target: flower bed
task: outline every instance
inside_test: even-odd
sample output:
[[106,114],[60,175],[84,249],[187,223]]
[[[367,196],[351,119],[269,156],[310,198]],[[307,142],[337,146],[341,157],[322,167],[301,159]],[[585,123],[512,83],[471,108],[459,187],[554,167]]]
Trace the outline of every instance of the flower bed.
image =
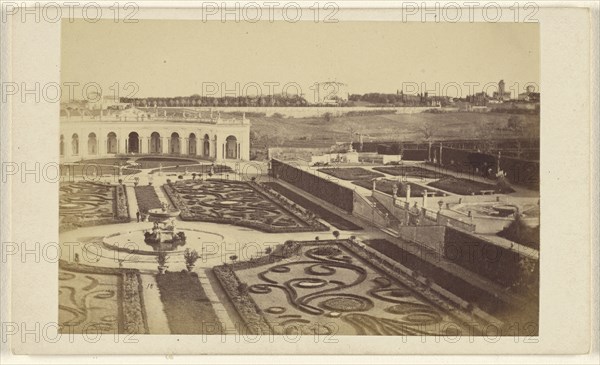
[[197,274],[184,271],[180,272],[168,272],[154,276],[155,277],[166,317],[172,334],[218,334],[222,333],[221,324],[200,282]]
[[[118,295],[117,300],[118,310],[113,315],[118,320],[118,334],[145,334],[149,333],[146,313],[142,292],[143,291],[140,274],[137,269],[131,269],[98,267],[59,260],[59,271],[63,275],[58,277],[65,283],[61,283],[61,288],[69,288],[73,299],[80,295],[86,301],[86,293],[77,293],[75,287],[70,285],[70,279],[74,279],[77,274],[85,274],[86,280],[95,280],[103,275],[118,276],[118,285],[117,289]],[[106,286],[102,293],[94,299],[98,300],[108,299],[109,288]],[[69,331],[74,330],[69,323],[60,323]],[[63,308],[73,305],[77,303],[59,303]],[[84,287],[83,290],[93,290],[92,288]],[[89,308],[81,308],[85,313]]]
[[153,186],[135,186],[134,188],[138,206],[140,213],[147,214],[149,209],[161,208],[162,204]]
[[380,173],[356,167],[349,168],[322,168],[317,170],[340,179],[347,180],[366,180],[375,178],[384,177],[385,175]]
[[273,333],[271,328],[265,319],[260,309],[252,299],[247,292],[244,291],[240,281],[231,268],[227,266],[218,266],[213,268],[214,273],[227,295],[229,299],[242,319],[248,333],[252,334],[261,335]]
[[217,266],[212,269],[219,282],[223,288],[229,299],[242,319],[248,332],[252,334],[269,334],[273,332],[265,318],[262,311],[250,296],[245,286],[239,279],[233,270],[242,270],[260,266],[279,261],[297,254],[300,248],[300,244],[296,242],[289,242],[283,245],[278,245],[271,254],[256,259]]
[[515,191],[509,187],[503,187],[499,185],[494,185],[471,180],[459,178],[449,177],[427,184],[438,189],[461,195],[480,195],[485,190],[491,190],[497,193],[511,193]]
[[118,184],[120,185],[116,185],[114,193],[115,199],[114,198],[115,206],[115,210],[117,219],[124,219],[129,218],[128,202],[126,190],[124,185]]
[[129,222],[130,219],[128,211],[126,189],[122,186],[82,181],[83,182],[65,183],[61,183],[59,193],[60,202],[59,205],[59,215],[60,219],[59,232],[61,232],[82,227],[106,224],[111,224],[123,222]]
[[304,217],[271,198],[254,184],[245,182],[211,180],[203,181],[185,180],[163,186],[164,190],[174,206],[181,211],[180,219],[188,221],[203,221],[217,223],[238,225],[273,233],[293,232],[326,231],[327,227],[316,220]]
[[[327,334],[333,329],[339,334],[428,335],[439,334],[441,324],[451,322],[460,327],[473,321],[473,317],[432,290],[418,279],[402,273],[396,265],[348,240],[326,240],[301,242],[289,241],[282,247],[287,249],[282,257],[273,259],[273,255],[249,261],[215,267],[215,273],[244,323],[256,333],[268,333],[281,334],[292,328],[305,334],[317,331]],[[293,254],[298,257],[289,259]]]

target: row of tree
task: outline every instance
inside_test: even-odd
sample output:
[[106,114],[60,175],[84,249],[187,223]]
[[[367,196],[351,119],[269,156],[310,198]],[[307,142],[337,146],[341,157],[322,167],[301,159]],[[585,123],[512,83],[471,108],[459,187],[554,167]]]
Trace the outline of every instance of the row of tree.
[[303,97],[296,95],[286,95],[250,96],[241,96],[235,97],[231,96],[219,97],[204,97],[197,94],[191,96],[163,97],[133,98],[121,98],[120,101],[124,103],[130,103],[137,107],[192,107],[215,106],[257,106],[261,107],[270,106],[305,106],[309,104]]
[[434,102],[438,102],[443,106],[449,104],[449,98],[440,96],[429,96],[428,93],[422,93],[413,95],[401,93],[389,94],[381,93],[353,94],[349,95],[348,102],[366,102],[379,105],[406,106],[425,106],[430,105]]

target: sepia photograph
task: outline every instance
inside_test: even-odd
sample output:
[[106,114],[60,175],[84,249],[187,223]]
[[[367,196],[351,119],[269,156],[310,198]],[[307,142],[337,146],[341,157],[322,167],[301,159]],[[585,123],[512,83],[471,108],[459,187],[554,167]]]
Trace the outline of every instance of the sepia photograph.
[[77,86],[73,97],[60,103],[60,169],[59,224],[61,244],[80,243],[61,250],[58,305],[60,329],[72,334],[93,330],[109,333],[162,334],[207,334],[239,333],[287,335],[436,336],[482,335],[493,330],[499,336],[534,336],[538,335],[540,224],[539,164],[540,90],[539,28],[537,24],[451,24],[351,22],[332,24],[265,22],[250,24],[190,21],[143,20],[135,24],[72,22],[62,24],[61,81]]
[[2,3],[0,17],[1,183],[0,198],[0,362],[125,363],[317,363],[321,362],[382,363],[597,363],[599,358],[598,207],[598,64],[598,4],[585,1],[569,8],[532,2],[497,3],[411,2],[116,2]]

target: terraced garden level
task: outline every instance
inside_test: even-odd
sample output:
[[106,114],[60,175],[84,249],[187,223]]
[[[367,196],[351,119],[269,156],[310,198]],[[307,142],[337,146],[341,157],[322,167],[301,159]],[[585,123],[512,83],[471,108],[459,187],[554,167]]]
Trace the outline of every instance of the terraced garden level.
[[259,190],[258,186],[245,182],[212,179],[203,181],[193,180],[185,180],[163,186],[165,191],[173,203],[181,212],[181,219],[189,221],[202,221],[231,224],[245,226],[268,232],[287,232],[318,231],[327,230],[327,227],[311,217],[292,212],[291,207],[284,207],[284,203],[276,201]]

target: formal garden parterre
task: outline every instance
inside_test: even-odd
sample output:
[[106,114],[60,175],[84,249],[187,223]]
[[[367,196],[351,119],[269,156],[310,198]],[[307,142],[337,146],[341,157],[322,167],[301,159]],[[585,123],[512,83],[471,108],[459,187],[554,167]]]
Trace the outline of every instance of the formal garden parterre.
[[399,277],[392,267],[383,270],[382,262],[351,241],[287,242],[282,249],[260,259],[214,267],[214,271],[249,329],[261,333],[319,335],[335,334],[342,335],[458,335],[466,333],[469,316],[433,294],[422,295],[418,289],[420,284],[408,277]]
[[268,192],[256,183],[226,180],[193,180],[189,179],[170,183],[163,186],[164,190],[176,208],[181,211],[181,219],[188,221],[200,221],[230,224],[244,226],[267,232],[291,232],[324,231],[328,230],[326,226],[319,222],[317,216],[285,199],[275,192]]
[[59,190],[59,215],[60,229],[64,230],[87,226],[125,222],[130,220],[128,211],[126,191],[123,185],[114,185],[85,181],[68,183],[61,183]]
[[149,333],[143,298],[141,280],[139,271],[134,269],[120,269],[89,266],[77,263],[71,263],[60,260],[59,265],[59,306],[58,317],[61,333],[123,334],[145,334]]

